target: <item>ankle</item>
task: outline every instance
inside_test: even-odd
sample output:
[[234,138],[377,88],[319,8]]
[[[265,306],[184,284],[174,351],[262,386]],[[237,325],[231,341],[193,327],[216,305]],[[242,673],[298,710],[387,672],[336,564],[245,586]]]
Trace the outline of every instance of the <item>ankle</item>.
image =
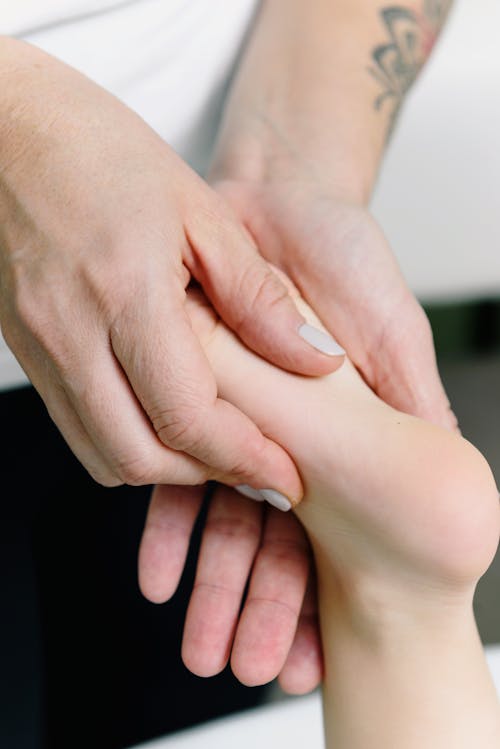
[[425,580],[409,574],[382,578],[369,574],[360,575],[355,573],[339,575],[337,570],[330,565],[321,563],[317,564],[320,609],[325,619],[334,620],[339,628],[372,645],[378,642],[382,643],[396,636],[412,637],[430,632],[435,636],[439,632],[447,633],[457,628],[475,626],[472,605],[475,587],[473,583],[459,586],[442,580]]

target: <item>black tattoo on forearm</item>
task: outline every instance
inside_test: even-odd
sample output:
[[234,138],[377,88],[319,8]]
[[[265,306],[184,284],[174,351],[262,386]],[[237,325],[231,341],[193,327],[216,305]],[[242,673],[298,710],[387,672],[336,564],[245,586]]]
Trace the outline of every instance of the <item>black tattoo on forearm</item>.
[[382,9],[380,13],[382,22],[389,36],[389,41],[374,48],[372,55],[373,65],[368,69],[380,85],[381,91],[374,103],[377,110],[385,109],[386,104],[389,108],[389,133],[391,132],[402,102],[406,94],[416,79],[420,70],[430,54],[451,5],[451,0],[424,0],[421,14],[401,6],[393,6]]
[[441,28],[445,21],[452,4],[452,0],[424,0],[423,14],[430,24],[434,26],[435,31],[437,31]]

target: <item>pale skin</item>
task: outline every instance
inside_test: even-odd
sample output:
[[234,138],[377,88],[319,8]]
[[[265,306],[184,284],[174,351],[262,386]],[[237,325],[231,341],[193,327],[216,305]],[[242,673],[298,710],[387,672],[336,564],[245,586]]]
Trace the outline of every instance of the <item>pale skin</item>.
[[[0,319],[4,336],[41,396],[73,451],[97,481],[105,485],[161,483],[198,484],[216,476],[228,482],[272,488],[293,499],[301,496],[300,482],[292,462],[279,446],[266,439],[243,413],[217,397],[215,381],[184,310],[184,288],[192,275],[202,282],[213,303],[244,340],[279,365],[310,374],[326,373],[340,364],[341,358],[318,352],[298,334],[303,321],[280,282],[270,274],[253,241],[229,208],[135,113],[83,75],[32,46],[13,39],[0,38],[2,93],[0,125]],[[152,333],[157,343],[153,350],[147,343]]]
[[[490,565],[498,544],[500,521],[498,491],[489,467],[477,450],[460,436],[389,407],[370,390],[347,361],[335,374],[315,380],[285,373],[264,361],[240,344],[195,291],[189,313],[215,373],[221,393],[253,416],[263,431],[282,443],[299,466],[306,496],[294,510],[311,540],[317,569],[321,627],[325,666],[323,698],[327,746],[337,749],[421,749],[424,745],[439,749],[492,749],[500,743],[500,707],[485,661],[472,610],[472,598],[477,581]],[[233,591],[234,573],[229,562],[216,587],[203,585],[203,572],[199,570],[190,607],[202,606],[217,623],[217,612]],[[226,524],[226,533],[238,533],[248,520],[242,500],[221,488],[217,522]],[[203,650],[205,631],[213,622],[188,633],[192,641],[184,643],[183,657],[189,662],[192,648]],[[289,576],[295,573],[294,565],[275,578],[275,591],[289,587]],[[279,559],[287,543],[301,553],[297,538],[291,533],[274,550]],[[273,636],[263,616],[261,633],[254,632],[255,646]],[[163,509],[158,502],[151,507],[149,522],[159,528]],[[153,575],[159,571],[152,544],[145,553],[144,570],[152,562]],[[251,663],[255,652],[236,648],[232,659]],[[278,512],[272,509],[268,522],[270,536],[277,535]],[[251,587],[246,607],[259,604],[259,596]],[[266,601],[272,607],[274,596],[269,588]],[[293,596],[286,605],[293,607]]]
[[[428,320],[405,282],[383,232],[369,213],[368,204],[389,132],[410,85],[429,56],[451,4],[447,1],[413,1],[395,5],[371,0],[264,0],[227,102],[210,177],[215,190],[229,202],[266,258],[285,271],[343,347],[372,389],[389,405],[452,430],[457,424],[438,374]],[[237,649],[244,653],[252,647],[262,681],[279,675],[282,686],[292,692],[305,692],[320,682],[322,670],[319,643],[314,627],[315,600],[309,593],[302,610],[296,602],[305,595],[308,553],[301,553],[302,573],[290,578],[290,596],[301,618],[283,617],[279,606],[274,621],[268,608],[265,621],[274,634],[265,648],[254,647],[260,607],[255,603],[237,629]],[[235,573],[233,584],[243,591],[253,559],[252,578],[259,595],[275,589],[272,573],[277,561],[269,543],[260,544],[260,509],[248,509],[247,535],[229,538],[213,523],[209,526],[202,561],[205,582],[215,586],[230,557]],[[187,491],[162,487],[157,488],[154,500],[164,507],[165,522],[178,530],[163,550],[163,575],[158,575],[153,589],[143,584],[143,592],[155,602],[165,601],[175,590],[202,495],[198,489]],[[230,655],[224,638],[206,635],[201,648],[190,647],[189,666],[197,673],[210,673]],[[272,529],[273,537],[292,536],[303,551],[308,546],[289,519]],[[256,679],[255,668],[233,661],[237,675],[245,681]],[[202,624],[207,619],[201,602],[187,621]],[[396,7],[400,13],[390,29],[383,11]],[[224,630],[232,632],[234,606],[228,606]],[[409,62],[403,44],[409,34],[415,42]],[[216,499],[213,517],[226,514],[225,506],[218,511]],[[385,57],[378,49],[393,45]],[[164,558],[171,553],[167,571]],[[170,493],[170,510],[164,506]]]
[[[219,314],[249,347],[285,369],[316,376],[335,371],[343,359],[316,351],[296,333],[303,320],[258,253],[286,269],[376,392],[391,405],[452,429],[456,425],[437,373],[429,324],[400,273],[387,242],[366,209],[394,109],[392,99],[377,110],[375,102],[384,90],[370,70],[374,49],[389,38],[379,13],[385,5],[367,0],[264,0],[229,96],[208,186],[139,118],[108,93],[61,62],[18,40],[0,38],[0,323],[4,335],[74,453],[97,481],[106,485],[159,483],[155,498],[162,503],[170,496],[169,524],[178,531],[169,547],[170,563],[152,600],[166,600],[176,587],[203,488],[169,488],[169,484],[202,484],[208,479],[274,489],[296,502],[303,492],[299,476],[287,453],[261,433],[248,416],[218,396],[215,379],[185,315],[184,288],[192,276],[199,281]],[[263,674],[292,647],[281,682],[295,691],[306,691],[320,679],[321,663],[314,626],[314,601],[308,595],[295,639],[297,620],[275,617],[275,658],[262,658]],[[262,511],[255,507],[247,532],[229,541],[242,588],[251,570],[257,588],[272,586],[278,561],[259,547]],[[419,14],[418,39],[435,39],[444,14],[425,11],[428,0],[404,4]],[[290,580],[294,600],[303,600],[310,557],[304,552],[299,561],[301,572]],[[228,547],[214,543],[205,557],[207,576],[216,578]],[[299,536],[292,519],[280,520],[279,534]],[[418,68],[425,62],[430,45],[419,43]],[[191,658],[194,670],[204,669],[205,652]]]

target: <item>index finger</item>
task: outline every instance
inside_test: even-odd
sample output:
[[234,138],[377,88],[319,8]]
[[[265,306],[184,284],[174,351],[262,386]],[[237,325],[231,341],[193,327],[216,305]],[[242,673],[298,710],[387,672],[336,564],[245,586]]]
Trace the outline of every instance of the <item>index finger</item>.
[[296,504],[302,496],[302,485],[297,471],[291,459],[283,449],[263,435],[250,419],[230,403],[218,397],[216,380],[200,343],[192,328],[186,311],[178,294],[175,302],[157,294],[150,295],[128,309],[127,317],[116,320],[111,333],[112,347],[136,395],[161,441],[170,448],[184,452],[211,468],[209,476],[231,484],[245,484],[258,489],[272,489]]

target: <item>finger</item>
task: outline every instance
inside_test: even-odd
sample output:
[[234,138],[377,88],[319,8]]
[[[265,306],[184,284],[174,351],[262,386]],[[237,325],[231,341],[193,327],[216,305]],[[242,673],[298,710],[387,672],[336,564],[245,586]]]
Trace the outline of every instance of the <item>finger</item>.
[[312,575],[309,581],[294,640],[278,679],[281,687],[285,692],[296,695],[305,694],[313,690],[321,683],[323,672],[323,658],[320,635],[317,604],[316,583],[315,577]]
[[[42,347],[31,341],[27,345],[20,334],[16,339],[16,356],[47,407],[52,418],[75,455],[96,481],[106,486],[114,486],[122,484],[142,485],[155,483],[200,484],[207,481],[209,472],[206,467],[191,457],[167,448],[159,440],[114,356],[108,341],[102,336],[81,329],[79,344],[75,350],[74,342],[65,340],[63,335],[58,336],[58,349],[54,352],[53,361],[49,361]],[[70,328],[76,327],[78,321],[74,320]]]
[[293,514],[284,515],[271,508],[267,508],[267,514],[261,547],[255,561],[248,593],[236,632],[231,658],[231,667],[237,678],[244,684],[251,686],[263,684],[273,679],[281,672],[294,639],[305,593],[310,564],[310,548],[302,527]]
[[[407,385],[402,390],[400,409],[413,414],[450,430],[460,432],[457,419],[453,411],[438,370],[432,331],[429,321],[423,309],[415,301],[416,307],[415,312],[409,316],[408,324],[413,326],[415,333],[414,340],[406,333],[402,341],[398,338],[400,334],[395,333],[395,342],[391,344],[394,350],[396,346],[399,353],[400,381]],[[382,393],[390,395],[398,408],[397,397],[392,394],[392,388],[388,387],[389,378],[385,376],[381,389]],[[388,357],[392,356],[389,349]]]
[[[385,294],[384,303],[371,291],[364,296],[362,308],[346,291],[346,298],[339,298],[339,294],[332,295],[329,273],[293,278],[308,303],[314,303],[316,311],[328,329],[333,330],[348,348],[350,357],[368,383],[381,399],[397,409],[430,421],[450,430],[457,430],[457,423],[438,372],[431,328],[424,311],[407,287],[398,269],[391,266],[387,271],[388,277],[393,279],[391,289]],[[388,254],[386,263],[394,265],[394,259]],[[353,309],[358,310],[357,314],[351,314]]]
[[64,386],[69,399],[91,439],[119,482],[132,485],[167,484],[171,483],[192,485],[205,483],[209,477],[207,468],[192,457],[168,448],[160,441],[111,351],[103,346],[96,346],[91,360],[73,361],[72,371],[67,371],[59,378],[64,380]]
[[65,441],[75,456],[85,468],[95,481],[104,486],[110,487],[119,486],[122,482],[105,460],[88,433],[61,385],[54,379],[46,392],[39,392],[50,416],[58,428]]
[[[307,375],[322,375],[335,371],[343,362],[344,351],[330,335],[308,324],[298,310],[291,297],[286,286],[262,257],[250,236],[243,227],[238,225],[226,209],[221,220],[214,222],[211,216],[200,213],[189,232],[189,240],[194,253],[190,268],[223,320],[252,349],[274,364],[291,371]],[[218,203],[219,213],[223,212]]]
[[397,317],[397,325],[394,320],[386,324],[382,344],[377,356],[377,365],[374,371],[374,388],[380,398],[399,410],[419,417],[453,431],[458,429],[458,423],[452,410],[438,371],[431,327],[423,309],[414,298],[409,297],[404,303]]
[[185,664],[194,674],[207,677],[218,673],[227,665],[245,587],[260,540],[262,519],[261,505],[241,499],[234,491],[222,486],[216,490],[212,499],[203,533],[195,581],[186,617],[182,647],[182,657]]
[[177,589],[185,564],[193,527],[202,504],[205,487],[187,487],[159,485],[154,488],[141,540],[138,561],[138,572],[139,586],[144,596],[153,603],[162,603],[170,599]]
[[[209,477],[236,484],[248,484],[252,487],[275,490],[294,505],[302,497],[302,486],[295,466],[285,451],[262,434],[249,418],[228,402],[218,398],[214,376],[197,337],[193,332],[184,306],[177,303],[167,303],[159,299],[155,300],[152,295],[132,312],[135,332],[133,338],[129,336],[130,322],[123,318],[116,323],[112,332],[113,349],[154,428],[159,440],[171,449],[188,454],[210,468]],[[139,346],[137,340],[145,342]]]
[[16,356],[31,382],[42,399],[50,417],[57,427],[68,446],[75,456],[97,482],[105,486],[112,487],[122,483],[104,458],[89,434],[73,406],[57,374],[49,363],[40,347],[31,341],[30,346],[19,344],[20,338],[16,347]]

